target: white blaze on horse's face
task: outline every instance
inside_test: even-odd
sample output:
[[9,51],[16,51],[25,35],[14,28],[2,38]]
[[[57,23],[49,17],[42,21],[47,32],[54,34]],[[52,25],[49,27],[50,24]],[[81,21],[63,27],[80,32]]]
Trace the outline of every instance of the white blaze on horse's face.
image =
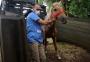
[[54,2],[56,3],[52,3],[54,4],[52,5],[54,9],[58,9],[60,6],[58,2]]

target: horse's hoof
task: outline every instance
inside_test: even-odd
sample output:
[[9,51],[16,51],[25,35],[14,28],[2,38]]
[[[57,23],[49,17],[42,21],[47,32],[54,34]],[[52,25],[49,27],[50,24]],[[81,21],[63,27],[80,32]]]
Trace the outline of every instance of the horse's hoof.
[[59,57],[56,58],[59,60],[63,59],[59,56]]
[[57,59],[60,60],[62,59],[60,55],[57,55]]
[[47,53],[47,51],[44,52]]

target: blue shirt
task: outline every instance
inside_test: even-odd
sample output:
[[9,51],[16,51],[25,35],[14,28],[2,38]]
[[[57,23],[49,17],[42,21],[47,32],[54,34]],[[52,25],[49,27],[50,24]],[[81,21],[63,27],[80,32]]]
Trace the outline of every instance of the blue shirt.
[[42,25],[38,22],[40,18],[39,17],[35,12],[31,12],[27,17],[26,23],[26,27],[27,35],[28,42],[35,43],[33,42],[43,43],[43,34],[41,26]]

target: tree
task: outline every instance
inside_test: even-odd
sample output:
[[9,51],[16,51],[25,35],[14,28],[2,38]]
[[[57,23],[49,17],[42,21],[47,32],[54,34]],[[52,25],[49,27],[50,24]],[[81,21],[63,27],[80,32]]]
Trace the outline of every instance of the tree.
[[[83,18],[87,17],[88,17],[88,13],[90,16],[90,0],[62,0],[65,4],[64,6],[66,11],[69,11],[67,12],[73,15],[73,16],[82,18],[85,17]],[[61,0],[35,0],[39,3],[42,4],[44,3],[42,2],[46,2],[48,7],[50,8],[53,2],[57,2]],[[66,2],[67,3],[65,3],[65,2]]]
[[[88,17],[88,1],[90,0],[71,0],[68,6],[69,8],[69,13],[77,17],[83,18],[84,17]],[[90,6],[90,5],[89,4],[89,6]]]

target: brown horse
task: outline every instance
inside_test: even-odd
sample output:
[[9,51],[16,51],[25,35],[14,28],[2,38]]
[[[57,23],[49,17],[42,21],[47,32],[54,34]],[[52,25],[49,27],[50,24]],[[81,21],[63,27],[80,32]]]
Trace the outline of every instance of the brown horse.
[[[50,20],[52,20],[53,22],[52,23],[46,26],[44,33],[45,33],[44,44],[45,45],[45,51],[47,49],[47,45],[48,45],[47,38],[52,38],[53,39],[53,44],[55,49],[55,52],[58,59],[61,59],[60,55],[59,55],[59,51],[57,46],[57,30],[56,27],[55,27],[56,21],[61,21],[63,24],[66,24],[67,23],[66,16],[65,16],[65,11],[64,10],[63,7],[59,6],[59,3],[58,2],[53,3],[53,9],[50,10],[51,12],[49,17],[50,17]],[[53,20],[54,20],[54,21]]]
[[[50,25],[46,26],[44,33],[45,34],[44,43],[46,52],[47,50],[47,44],[48,46],[47,38],[52,38],[53,39],[53,43],[56,55],[58,59],[62,59],[61,58],[59,54],[59,51],[57,45],[57,32],[58,32],[55,26],[56,21],[53,21]],[[64,24],[68,23],[67,22],[65,18],[63,17],[59,17],[59,20]]]
[[57,47],[56,40],[57,42],[56,34],[57,36],[57,31],[55,27],[55,22],[53,22],[48,28],[47,30],[46,28],[44,41],[45,49],[47,52],[47,47],[48,43],[47,38],[52,38],[53,39],[53,43],[57,57],[58,59],[62,59],[61,58],[59,55],[59,51]]

